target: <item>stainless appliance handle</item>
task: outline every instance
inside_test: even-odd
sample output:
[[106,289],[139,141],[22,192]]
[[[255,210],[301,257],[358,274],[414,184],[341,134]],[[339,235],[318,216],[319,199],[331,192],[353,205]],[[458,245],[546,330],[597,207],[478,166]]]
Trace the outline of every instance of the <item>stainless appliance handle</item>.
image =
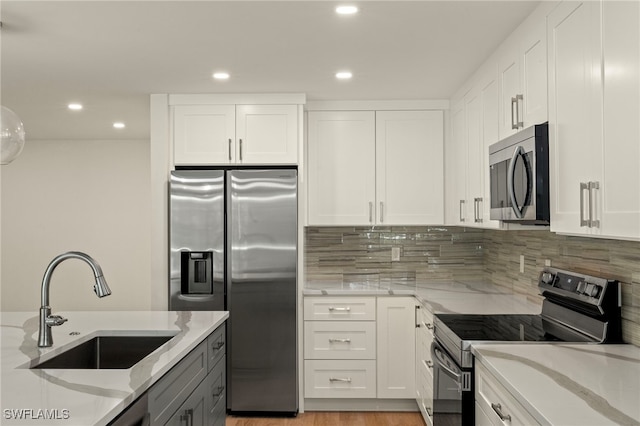
[[448,375],[455,380],[458,384],[462,384],[462,375],[454,371],[447,366],[442,363],[439,358],[440,358],[437,352],[440,352],[443,356],[447,356],[443,352],[438,346],[434,340],[431,346],[431,350],[432,358],[435,364],[440,368]]
[[463,212],[465,201],[466,200],[461,199],[459,203],[459,221],[461,222],[465,222],[465,218],[463,216]]
[[383,213],[384,209],[384,202],[381,201],[380,204],[380,223],[383,223],[384,221],[384,217]]
[[589,227],[594,227],[598,228],[600,224],[600,220],[594,219],[593,212],[593,189],[599,189],[599,182],[588,182],[589,202],[588,211],[589,209]]
[[524,148],[520,145],[515,148],[515,149],[509,164],[507,179],[508,192],[510,200],[512,204],[512,208],[517,218],[522,219],[523,217],[522,209],[518,206],[515,194],[514,181],[515,165],[518,157],[525,154]]
[[589,220],[585,219],[584,214],[584,192],[589,189],[588,184],[583,182],[580,182],[580,227],[588,227],[590,224]]
[[491,403],[492,408],[496,413],[499,417],[501,421],[511,421],[511,416],[507,414],[506,415],[502,413],[502,409],[501,404],[497,403]]

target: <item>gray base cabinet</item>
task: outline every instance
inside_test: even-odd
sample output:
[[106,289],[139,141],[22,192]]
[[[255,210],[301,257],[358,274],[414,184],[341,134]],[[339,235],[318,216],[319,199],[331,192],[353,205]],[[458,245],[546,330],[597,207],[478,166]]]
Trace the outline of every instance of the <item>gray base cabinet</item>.
[[217,426],[225,424],[226,410],[226,346],[225,327],[223,324],[156,383],[148,392],[148,400],[150,419],[150,424],[154,425],[185,426]]

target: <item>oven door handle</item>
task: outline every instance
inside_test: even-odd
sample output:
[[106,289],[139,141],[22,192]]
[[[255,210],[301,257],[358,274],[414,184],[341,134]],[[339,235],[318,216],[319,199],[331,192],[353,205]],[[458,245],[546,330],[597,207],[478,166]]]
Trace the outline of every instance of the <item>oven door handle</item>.
[[524,206],[521,208],[517,203],[514,184],[514,177],[516,161],[519,156],[524,156],[525,154],[524,148],[520,145],[515,148],[515,149],[509,164],[509,167],[507,177],[508,194],[512,205],[512,209],[518,219],[523,219],[523,214]]
[[[441,356],[445,356],[442,350],[438,346],[434,340],[431,345],[431,349],[432,359],[437,365],[440,368],[448,375],[455,380],[458,384],[462,384],[462,378],[461,374],[454,371],[447,366],[443,364],[441,360],[440,361]],[[441,355],[436,352],[440,352]]]

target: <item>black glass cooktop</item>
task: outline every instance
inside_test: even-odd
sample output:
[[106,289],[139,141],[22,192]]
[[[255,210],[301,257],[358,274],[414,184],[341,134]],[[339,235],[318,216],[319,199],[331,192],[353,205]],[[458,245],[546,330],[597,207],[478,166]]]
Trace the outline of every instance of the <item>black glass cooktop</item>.
[[556,341],[560,340],[548,332],[549,328],[548,323],[539,315],[523,315],[501,314],[482,315],[466,314],[436,314],[437,318],[445,324],[460,340],[473,341]]

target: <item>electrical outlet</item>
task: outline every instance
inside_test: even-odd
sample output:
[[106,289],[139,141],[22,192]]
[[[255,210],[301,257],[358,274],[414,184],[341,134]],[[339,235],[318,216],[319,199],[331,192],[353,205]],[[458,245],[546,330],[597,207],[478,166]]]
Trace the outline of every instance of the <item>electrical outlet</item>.
[[394,261],[399,261],[400,259],[400,247],[392,247],[391,254],[391,260]]
[[520,273],[524,273],[525,262],[524,255],[520,255]]
[[547,267],[551,267],[551,260],[549,259],[545,259],[544,264]]

